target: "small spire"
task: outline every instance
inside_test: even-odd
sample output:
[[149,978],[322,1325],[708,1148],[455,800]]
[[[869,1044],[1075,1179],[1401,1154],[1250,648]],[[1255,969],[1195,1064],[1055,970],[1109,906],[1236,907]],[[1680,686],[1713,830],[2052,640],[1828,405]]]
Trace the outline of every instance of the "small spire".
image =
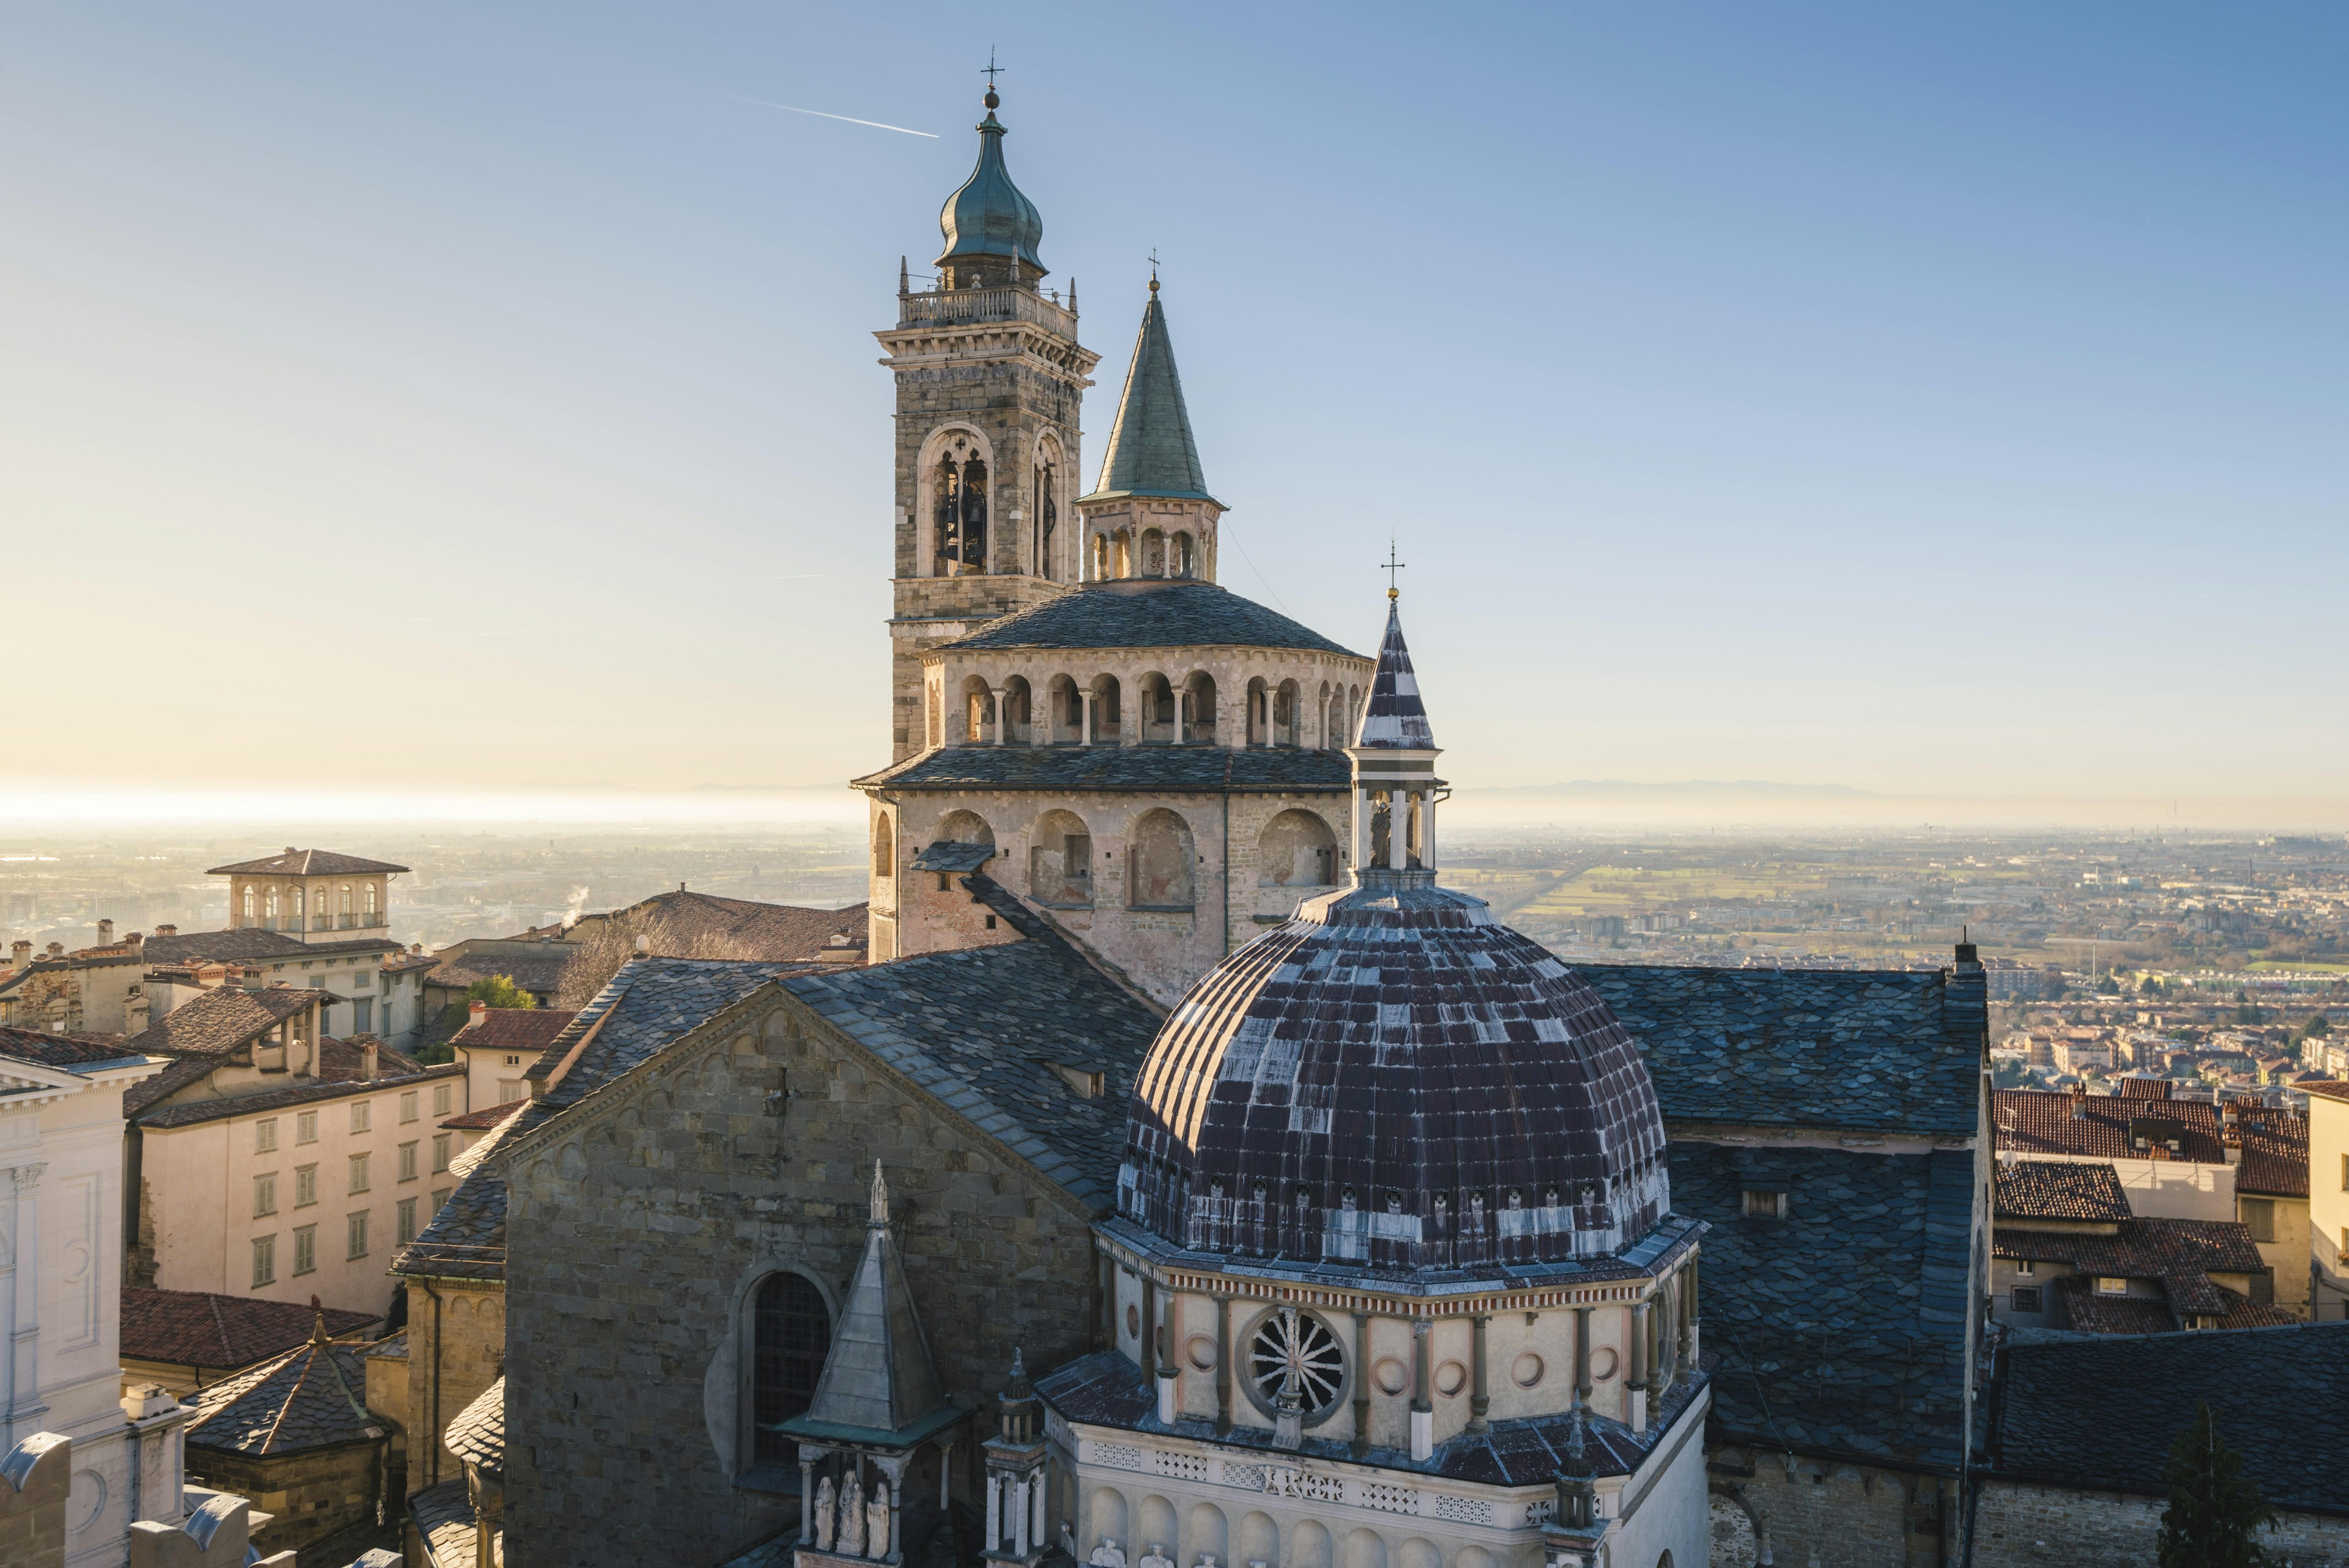
[[314,1328],[310,1342],[315,1345],[325,1345],[329,1339],[324,1322],[323,1308],[320,1297],[315,1293],[309,1298],[314,1313]]
[[889,1223],[889,1197],[880,1160],[876,1157],[870,1201],[870,1224],[878,1226]]
[[901,254],[899,294],[902,298],[910,293],[909,281],[909,270],[906,257]]

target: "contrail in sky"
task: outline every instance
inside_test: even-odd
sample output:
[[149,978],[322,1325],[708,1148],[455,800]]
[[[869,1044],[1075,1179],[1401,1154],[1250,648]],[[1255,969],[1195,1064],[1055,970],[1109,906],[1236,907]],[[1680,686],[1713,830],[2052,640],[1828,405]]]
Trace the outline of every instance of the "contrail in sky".
[[767,100],[743,99],[760,105],[794,112],[936,140],[938,134],[817,110],[776,103]]

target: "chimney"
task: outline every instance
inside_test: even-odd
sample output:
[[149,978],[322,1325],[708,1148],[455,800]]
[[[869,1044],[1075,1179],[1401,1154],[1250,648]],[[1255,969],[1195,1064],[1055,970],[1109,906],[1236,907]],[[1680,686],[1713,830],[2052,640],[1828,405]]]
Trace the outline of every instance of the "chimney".
[[376,1037],[369,1035],[362,1035],[359,1040],[361,1057],[361,1076],[364,1081],[374,1082],[378,1077],[379,1057],[379,1044]]
[[29,940],[18,939],[11,944],[11,968],[16,970],[23,970],[33,961],[34,944]]
[[144,935],[137,930],[127,934],[124,940],[124,943],[135,957],[143,951]]
[[2087,1093],[2085,1082],[2075,1082],[2070,1090],[2071,1102],[2070,1114],[2073,1120],[2087,1120]]
[[58,958],[63,956],[65,950],[62,942],[53,941],[47,944],[46,955],[50,958]]
[[97,924],[99,946],[109,946],[113,944],[114,922],[109,919],[100,919]]
[[468,1027],[477,1026],[482,1023],[486,1017],[489,1008],[485,1001],[474,1000],[470,1003],[470,1018]]
[[295,846],[289,846],[285,848],[285,857],[291,857],[295,856],[298,852]]
[[174,937],[177,933],[177,928],[175,924],[158,924],[155,933],[156,937]]

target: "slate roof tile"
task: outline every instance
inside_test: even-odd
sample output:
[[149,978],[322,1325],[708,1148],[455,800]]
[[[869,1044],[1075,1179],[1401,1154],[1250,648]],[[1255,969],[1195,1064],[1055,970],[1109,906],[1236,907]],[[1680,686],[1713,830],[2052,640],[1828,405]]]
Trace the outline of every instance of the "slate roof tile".
[[2161,1480],[2169,1446],[2203,1400],[2212,1407],[2220,1434],[2243,1456],[2245,1472],[2278,1507],[2349,1512],[2349,1323],[2328,1323],[2239,1330],[2011,1343],[2002,1353],[1987,1434],[1993,1473],[2064,1488],[2165,1496]]
[[142,1127],[171,1128],[393,1089],[412,1087],[433,1081],[463,1076],[464,1065],[452,1063],[420,1068],[411,1073],[368,1081],[357,1079],[325,1081],[163,1107],[138,1117]]
[[385,1428],[365,1407],[365,1345],[310,1338],[295,1348],[201,1392],[184,1438],[190,1448],[226,1450],[252,1458],[288,1454],[377,1438]]
[[145,1054],[126,1044],[121,1036],[75,1033],[57,1033],[0,1025],[0,1057],[75,1072],[104,1065],[133,1063],[142,1059]]
[[1154,582],[1128,579],[1113,583],[1090,584],[989,622],[969,635],[931,651],[940,653],[1019,649],[1177,649],[1211,646],[1233,646],[1328,653],[1370,664],[1370,660],[1287,617],[1212,583],[1181,580]]
[[1350,788],[1350,767],[1343,753],[1330,751],[1278,748],[1236,749],[1194,746],[994,747],[956,746],[931,751],[853,782],[859,787],[950,791],[981,789],[1172,794],[1345,792]]

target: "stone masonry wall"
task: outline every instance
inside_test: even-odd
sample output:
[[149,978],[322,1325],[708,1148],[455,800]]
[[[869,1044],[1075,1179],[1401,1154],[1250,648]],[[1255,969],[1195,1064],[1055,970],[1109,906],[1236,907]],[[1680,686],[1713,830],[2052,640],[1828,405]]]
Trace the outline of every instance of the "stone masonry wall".
[[[411,1492],[461,1475],[462,1467],[442,1440],[449,1424],[503,1373],[506,1355],[506,1303],[503,1284],[492,1280],[408,1280],[409,1390],[407,1407],[410,1436],[407,1448],[407,1489]],[[437,1319],[431,1293],[440,1296]]]
[[[2099,1568],[2154,1568],[2165,1500],[1993,1480],[1986,1483],[1975,1518],[1975,1568],[2072,1568],[2094,1563]],[[2261,1533],[2259,1541],[2272,1561],[2300,1568],[2339,1568],[2349,1563],[2349,1520],[2279,1511],[2279,1531]]]
[[1802,1564],[1816,1559],[1820,1568],[1942,1568],[1956,1557],[1959,1525],[1955,1480],[1911,1472],[1736,1449],[1709,1451],[1713,1530],[1713,1568],[1753,1568],[1764,1534],[1777,1563]]
[[359,1443],[315,1451],[258,1459],[189,1445],[185,1461],[191,1480],[250,1499],[254,1512],[273,1515],[251,1538],[263,1555],[301,1549],[348,1525],[374,1519],[379,1484],[380,1443]]
[[[763,997],[665,1051],[650,1073],[554,1141],[519,1147],[510,1167],[507,1552],[516,1568],[616,1561],[716,1562],[781,1528],[796,1513],[797,1489],[785,1471],[747,1486],[750,1310],[760,1282],[780,1270],[805,1272],[836,1306],[864,1245],[873,1160],[884,1163],[908,1282],[946,1387],[957,1401],[978,1407],[1000,1389],[1015,1345],[1040,1372],[1092,1348],[1098,1316],[1089,1212],[914,1091],[792,997]],[[970,1495],[974,1444],[967,1438],[956,1452],[956,1490]]]

